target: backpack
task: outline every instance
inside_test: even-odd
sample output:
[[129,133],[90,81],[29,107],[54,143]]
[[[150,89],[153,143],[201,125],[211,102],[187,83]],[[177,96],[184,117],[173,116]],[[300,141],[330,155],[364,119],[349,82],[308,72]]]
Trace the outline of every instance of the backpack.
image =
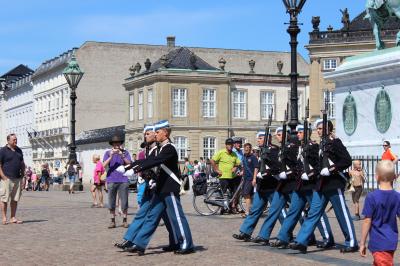
[[74,176],[76,173],[76,171],[73,165],[70,164],[67,169],[68,175],[69,176]]

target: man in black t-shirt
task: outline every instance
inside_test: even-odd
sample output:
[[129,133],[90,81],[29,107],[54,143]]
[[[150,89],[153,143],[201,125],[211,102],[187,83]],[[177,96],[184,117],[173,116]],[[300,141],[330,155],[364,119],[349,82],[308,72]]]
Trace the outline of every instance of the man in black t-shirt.
[[2,224],[7,224],[7,204],[9,200],[10,202],[11,212],[10,223],[22,224],[22,222],[16,218],[17,203],[21,196],[21,191],[25,186],[24,174],[25,172],[25,165],[23,159],[23,154],[20,148],[17,147],[17,138],[15,134],[11,134],[7,136],[7,145],[0,149],[0,195],[2,214]]

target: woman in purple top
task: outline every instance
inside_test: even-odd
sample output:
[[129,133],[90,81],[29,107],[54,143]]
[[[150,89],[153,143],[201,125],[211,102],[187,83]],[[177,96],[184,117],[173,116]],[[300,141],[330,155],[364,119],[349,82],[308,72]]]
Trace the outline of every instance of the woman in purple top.
[[108,228],[116,228],[115,217],[115,209],[116,205],[117,195],[118,194],[121,202],[121,206],[123,214],[123,225],[126,229],[128,226],[127,220],[128,200],[128,188],[129,186],[127,174],[122,174],[116,171],[117,168],[122,165],[126,165],[131,163],[131,157],[128,151],[122,148],[123,140],[118,136],[114,136],[109,143],[112,147],[112,149],[105,152],[103,159],[103,164],[104,168],[108,169],[107,174],[106,180],[108,189],[108,199],[109,209],[111,217],[111,222]]

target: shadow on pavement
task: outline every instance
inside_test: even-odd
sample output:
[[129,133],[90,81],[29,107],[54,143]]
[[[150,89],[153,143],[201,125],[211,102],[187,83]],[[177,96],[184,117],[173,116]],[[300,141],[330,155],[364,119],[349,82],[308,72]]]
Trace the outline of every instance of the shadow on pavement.
[[24,220],[23,222],[24,224],[29,223],[37,223],[46,222],[49,220]]

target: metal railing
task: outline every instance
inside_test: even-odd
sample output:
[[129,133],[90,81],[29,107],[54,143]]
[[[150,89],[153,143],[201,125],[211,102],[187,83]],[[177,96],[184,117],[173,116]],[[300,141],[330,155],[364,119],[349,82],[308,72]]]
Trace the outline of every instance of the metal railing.
[[[365,175],[366,179],[364,187],[367,191],[371,191],[377,189],[378,185],[377,181],[375,177],[375,170],[376,166],[381,159],[380,156],[353,156],[352,159],[361,161],[362,167],[365,172],[366,176]],[[398,177],[399,171],[399,162],[397,162],[396,165],[396,174]]]

